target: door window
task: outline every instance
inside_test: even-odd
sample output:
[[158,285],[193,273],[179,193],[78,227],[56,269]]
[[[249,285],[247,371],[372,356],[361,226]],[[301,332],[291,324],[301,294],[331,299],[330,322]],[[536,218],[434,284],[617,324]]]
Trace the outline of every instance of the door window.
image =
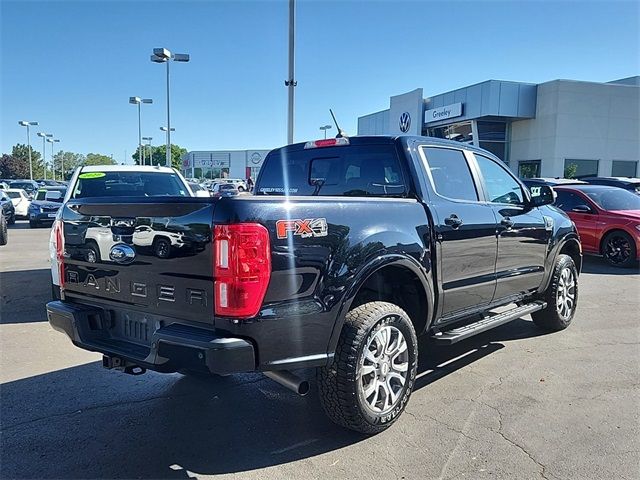
[[428,147],[423,149],[427,158],[428,168],[432,179],[433,187],[439,195],[452,199],[471,201],[478,201],[478,196],[474,181],[466,159],[462,150],[442,148]]
[[587,201],[580,196],[574,193],[560,190],[556,190],[557,196],[556,200],[554,203],[555,206],[566,212],[571,212],[576,206],[581,205],[586,205]]
[[519,183],[501,166],[496,162],[486,157],[480,155],[476,155],[479,168],[483,176],[489,202],[494,203],[520,205],[524,204],[524,197],[522,189]]

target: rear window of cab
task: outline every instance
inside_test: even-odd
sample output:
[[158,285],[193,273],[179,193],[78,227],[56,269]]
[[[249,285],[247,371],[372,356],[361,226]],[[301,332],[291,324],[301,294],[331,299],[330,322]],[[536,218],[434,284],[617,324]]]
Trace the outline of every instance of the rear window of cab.
[[334,196],[355,196],[400,197],[407,195],[407,187],[395,147],[391,145],[350,145],[344,146],[317,148],[291,152],[282,150],[271,153],[265,161],[256,193],[257,195]]

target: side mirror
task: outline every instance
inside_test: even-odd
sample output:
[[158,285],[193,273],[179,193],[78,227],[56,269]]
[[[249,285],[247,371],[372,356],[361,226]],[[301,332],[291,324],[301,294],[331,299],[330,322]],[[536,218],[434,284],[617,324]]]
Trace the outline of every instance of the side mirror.
[[541,185],[539,186],[530,186],[531,198],[530,205],[533,207],[539,207],[545,205],[553,204],[555,200],[554,190],[549,185]]
[[587,214],[593,213],[592,209],[589,206],[581,204],[574,207],[571,211],[576,213],[580,213]]

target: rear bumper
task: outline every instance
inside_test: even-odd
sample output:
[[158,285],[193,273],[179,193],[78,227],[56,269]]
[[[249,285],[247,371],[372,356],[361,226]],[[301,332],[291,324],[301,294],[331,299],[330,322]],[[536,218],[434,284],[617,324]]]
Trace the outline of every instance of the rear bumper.
[[99,308],[60,301],[52,301],[47,304],[47,317],[52,328],[67,335],[75,345],[86,350],[99,352],[105,355],[125,360],[127,365],[134,365],[161,372],[173,372],[183,370],[209,372],[222,375],[252,371],[256,369],[254,347],[250,342],[240,338],[218,336],[212,331],[173,322],[154,331],[148,345],[125,341],[110,334],[112,320],[108,312]]

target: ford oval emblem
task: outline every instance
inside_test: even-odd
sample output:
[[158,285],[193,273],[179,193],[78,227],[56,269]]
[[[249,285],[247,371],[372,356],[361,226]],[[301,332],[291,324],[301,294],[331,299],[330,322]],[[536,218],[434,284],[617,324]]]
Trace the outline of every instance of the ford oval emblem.
[[125,244],[117,244],[112,247],[109,254],[109,258],[113,261],[120,264],[128,264],[132,263],[135,259],[136,254],[134,249],[130,246]]

